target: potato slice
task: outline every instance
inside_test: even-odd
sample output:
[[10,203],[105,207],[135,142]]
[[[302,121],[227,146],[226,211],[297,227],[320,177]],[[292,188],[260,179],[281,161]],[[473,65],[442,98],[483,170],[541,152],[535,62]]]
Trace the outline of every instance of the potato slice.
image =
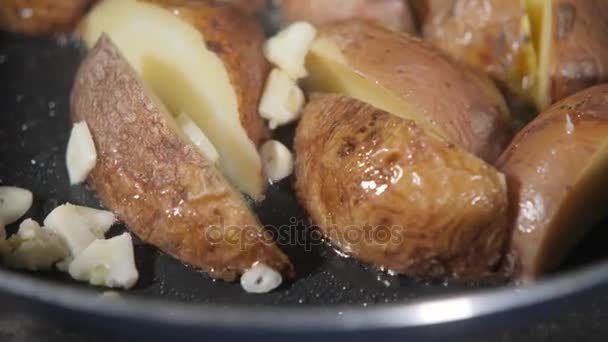
[[240,196],[221,175],[212,162],[206,160],[178,129],[173,118],[164,110],[162,105],[137,77],[136,73],[106,35],[103,35],[80,66],[71,95],[71,109],[73,121],[87,121],[99,153],[98,161],[90,176],[91,182],[105,206],[117,214],[140,238],[182,261],[207,271],[211,276],[227,280],[234,280],[257,262],[261,262],[289,277],[293,276],[293,269],[287,258],[263,233],[263,229]]
[[256,200],[263,198],[266,182],[256,147],[268,137],[268,131],[257,109],[269,67],[262,54],[263,34],[255,20],[227,5],[223,6],[207,1],[192,2],[169,0],[155,0],[156,4],[131,0],[105,0],[94,8],[81,26],[81,33],[88,46],[93,46],[103,31],[109,35],[141,77],[154,91],[173,114],[187,113],[211,141],[220,155],[219,165],[227,178],[241,190]]
[[305,81],[308,90],[343,93],[402,117],[416,121],[420,126],[444,137],[488,161],[492,162],[497,158],[507,144],[511,134],[511,119],[502,96],[490,80],[456,63],[438,51],[409,36],[390,31],[366,21],[351,20],[321,27],[307,59],[307,68],[311,76]]
[[451,277],[467,280],[480,279],[491,273],[501,258],[508,239],[507,220],[507,197],[505,179],[496,169],[464,150],[430,134],[412,121],[403,119],[353,99],[335,95],[315,95],[304,109],[302,120],[297,128],[295,140],[295,164],[296,186],[298,197],[322,232],[343,251],[365,262],[397,272],[419,277]]
[[23,33],[33,35],[46,35],[70,32],[89,7],[95,1],[91,0],[2,0],[0,7],[0,29],[19,33]]
[[608,201],[608,179],[606,175],[608,171],[608,84],[586,90],[557,103],[537,118],[520,132],[499,160],[499,168],[508,176],[513,234],[511,246],[511,252],[518,274],[525,279],[533,279],[556,267],[573,246],[606,214],[605,205]]
[[532,40],[530,21],[526,9],[526,0],[421,0],[413,2],[421,23],[423,37],[458,60],[483,70],[496,80],[518,100],[533,103],[532,90],[534,86],[536,73],[536,53]]
[[332,22],[353,18],[373,20],[393,30],[414,33],[415,27],[408,1],[398,0],[286,0],[278,0],[277,3],[280,13],[286,20],[291,22],[300,21],[307,21],[315,25],[319,25]]
[[528,0],[528,6],[534,34],[534,42],[539,55],[538,82],[534,94],[539,108],[543,109],[555,102],[586,88],[603,82],[608,81],[608,25],[604,19],[608,14],[608,2],[595,0]]

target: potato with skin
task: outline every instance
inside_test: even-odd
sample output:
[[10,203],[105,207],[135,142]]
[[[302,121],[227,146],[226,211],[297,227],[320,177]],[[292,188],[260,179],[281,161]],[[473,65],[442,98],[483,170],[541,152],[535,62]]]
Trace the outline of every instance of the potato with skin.
[[373,20],[393,30],[414,33],[416,31],[410,8],[408,2],[404,0],[276,0],[280,15],[289,22],[302,21],[307,21],[315,25],[319,25],[342,20],[353,18]]
[[289,277],[293,277],[293,268],[286,256],[263,235],[263,229],[242,198],[229,184],[211,162],[205,159],[178,129],[173,119],[160,102],[137,77],[136,73],[105,34],[82,63],[78,71],[71,96],[71,111],[74,122],[86,121],[90,128],[99,156],[95,167],[90,175],[90,180],[102,202],[115,213],[143,240],[186,263],[207,271],[212,277],[229,281],[234,280],[256,262],[261,262]]
[[605,19],[608,15],[608,2],[601,0],[528,0],[528,6],[534,34],[534,39],[539,58],[538,83],[535,92],[539,108],[543,109],[553,103],[588,87],[608,81],[608,24]]
[[257,109],[269,67],[263,56],[262,49],[264,38],[260,25],[251,17],[227,5],[218,4],[212,1],[160,0],[147,1],[121,0],[104,0],[94,8],[80,26],[80,31],[84,40],[90,48],[104,31],[110,36],[142,78],[160,98],[175,117],[186,112],[210,139],[220,155],[219,166],[228,179],[240,190],[256,200],[261,200],[264,196],[267,183],[257,149],[259,145],[268,138],[269,133]]
[[249,137],[258,147],[269,138],[270,133],[264,121],[258,112],[258,104],[262,95],[263,89],[270,67],[262,52],[264,40],[264,34],[260,26],[257,22],[234,11],[229,6],[219,5],[207,0],[200,0],[196,5],[186,0],[144,0],[147,2],[160,4],[181,18],[185,19],[201,32],[204,37],[207,47],[218,55],[224,64],[238,98],[241,123],[246,130]]
[[606,215],[605,205],[608,201],[608,131],[608,85],[600,85],[578,93],[557,103],[541,114],[518,134],[498,162],[499,169],[507,176],[509,189],[512,235],[510,254],[517,275],[524,280],[534,279],[555,268],[582,237]]
[[2,0],[0,7],[0,29],[18,33],[22,33],[32,35],[47,35],[70,32],[94,1],[92,0]]
[[485,71],[517,100],[533,102],[533,91],[536,73],[536,52],[534,48],[530,23],[526,8],[526,0],[419,0],[413,2],[420,24],[424,39],[439,47],[458,60]]
[[351,20],[322,26],[318,29],[318,35],[307,57],[306,66],[310,76],[305,81],[305,87],[310,91],[341,93],[353,97],[396,115],[415,121],[420,126],[445,138],[487,161],[493,162],[507,145],[512,133],[512,120],[502,96],[493,83],[486,77],[457,63],[433,47],[407,35],[391,31],[370,22],[358,20]]
[[253,14],[261,12],[265,8],[266,4],[266,0],[217,0],[218,2],[222,2],[230,4],[242,11],[249,14]]
[[313,95],[296,130],[295,145],[295,169],[297,195],[313,220],[330,240],[344,252],[368,263],[400,273],[421,278],[454,278],[462,280],[479,280],[491,274],[501,258],[508,239],[507,220],[507,195],[504,177],[496,169],[457,146],[427,132],[413,121],[401,118],[354,99],[336,95]]

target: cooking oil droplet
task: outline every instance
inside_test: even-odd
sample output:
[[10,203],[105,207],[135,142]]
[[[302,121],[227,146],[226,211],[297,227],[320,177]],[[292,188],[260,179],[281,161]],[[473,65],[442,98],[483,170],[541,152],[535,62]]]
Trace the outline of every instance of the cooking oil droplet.
[[566,123],[565,127],[566,129],[566,133],[569,135],[573,134],[575,130],[575,127],[569,114],[566,114]]
[[19,16],[24,19],[28,19],[32,17],[33,15],[33,9],[28,7],[24,8],[22,8],[19,12]]

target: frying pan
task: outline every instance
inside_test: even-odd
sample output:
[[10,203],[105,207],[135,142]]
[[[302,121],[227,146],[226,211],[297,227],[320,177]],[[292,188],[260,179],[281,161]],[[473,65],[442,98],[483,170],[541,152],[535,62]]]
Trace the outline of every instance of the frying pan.
[[[267,295],[251,295],[244,293],[239,285],[218,282],[139,241],[135,241],[135,251],[140,277],[137,287],[118,296],[103,294],[103,290],[71,281],[68,276],[58,273],[20,273],[0,268],[0,310],[22,311],[64,324],[92,330],[157,340],[172,338],[247,338],[251,340],[309,340],[315,338],[354,340],[369,338],[402,337],[429,339],[467,333],[507,322],[530,321],[565,304],[571,305],[606,289],[608,282],[608,250],[605,246],[607,231],[598,228],[578,247],[560,270],[534,285],[519,287],[508,284],[467,285],[451,283],[425,283],[404,277],[387,275],[336,253],[329,245],[311,238],[312,234],[306,227],[307,218],[295,199],[289,179],[271,187],[266,201],[255,208],[263,223],[305,237],[298,242],[284,247],[297,269],[298,279]],[[57,205],[67,202],[91,206],[100,206],[94,194],[84,186],[70,186],[64,164],[64,154],[70,129],[68,100],[73,78],[83,52],[76,40],[70,38],[36,39],[0,32],[0,184],[25,187],[35,193],[35,203],[27,216],[40,220]],[[277,131],[278,138],[289,145],[292,138],[293,126]],[[112,229],[111,234],[119,234],[125,227],[117,226]]]

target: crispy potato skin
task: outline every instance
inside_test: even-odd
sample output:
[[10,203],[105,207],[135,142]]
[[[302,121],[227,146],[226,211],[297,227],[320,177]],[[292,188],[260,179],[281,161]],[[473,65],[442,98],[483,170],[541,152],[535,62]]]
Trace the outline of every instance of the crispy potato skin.
[[77,22],[85,13],[94,0],[2,0],[0,7],[0,29],[18,33],[22,33],[32,35],[47,35],[70,32],[74,27]]
[[494,162],[507,145],[512,135],[512,120],[502,96],[490,79],[457,63],[437,49],[415,38],[390,31],[367,21],[351,20],[322,26],[319,30],[318,39],[326,39],[332,42],[342,53],[349,67],[362,77],[373,82],[411,106],[413,110],[424,116],[428,124],[447,139],[489,162]]
[[501,258],[508,236],[506,224],[507,196],[503,177],[494,168],[456,146],[429,135],[413,122],[374,108],[357,100],[335,95],[314,95],[305,109],[295,137],[295,170],[297,195],[317,225],[339,248],[363,261],[401,273],[422,278],[449,277],[465,280],[477,280],[489,275]]
[[288,0],[280,0],[278,3],[279,10],[282,16],[287,20],[291,22],[298,21],[307,21],[315,25],[319,25],[332,22],[353,18],[366,19],[373,20],[393,30],[413,33],[416,31],[408,2],[401,0]]
[[[554,268],[580,239],[601,217],[608,199],[605,191],[608,187],[606,145],[608,141],[608,85],[601,85],[576,94],[557,103],[544,112],[520,132],[499,160],[498,167],[507,176],[509,188],[511,225],[513,229],[510,254],[517,274],[525,280],[533,279]],[[601,159],[600,167],[594,171],[589,171],[590,164]]]
[[534,60],[526,61],[527,48],[532,49],[530,33],[523,30],[521,23],[526,14],[526,10],[518,0],[419,0],[413,2],[421,25],[421,30],[424,38],[457,59],[485,71],[506,89],[531,101],[530,91],[534,81]]
[[608,17],[608,2],[601,0],[553,0],[553,43],[550,66],[551,87],[550,94],[552,103],[564,98],[586,88],[603,82],[608,81],[608,23],[604,18]]
[[164,6],[196,27],[202,34],[209,49],[218,54],[226,67],[238,99],[241,121],[250,139],[258,146],[269,138],[270,133],[264,121],[258,111],[258,106],[270,68],[269,64],[263,56],[264,33],[260,25],[254,18],[234,9],[231,5],[218,3],[208,0],[146,0],[146,1]]
[[174,128],[170,117],[145,90],[145,86],[137,79],[135,73],[105,34],[82,64],[77,74],[71,97],[71,112],[73,121],[86,121],[94,138],[98,154],[97,164],[90,176],[90,180],[102,202],[119,216],[140,238],[188,264],[201,268],[214,277],[230,281],[235,279],[258,260],[278,270],[288,277],[293,276],[293,268],[284,254],[271,242],[264,240],[261,226],[242,199],[221,175],[219,171],[180,136]]

